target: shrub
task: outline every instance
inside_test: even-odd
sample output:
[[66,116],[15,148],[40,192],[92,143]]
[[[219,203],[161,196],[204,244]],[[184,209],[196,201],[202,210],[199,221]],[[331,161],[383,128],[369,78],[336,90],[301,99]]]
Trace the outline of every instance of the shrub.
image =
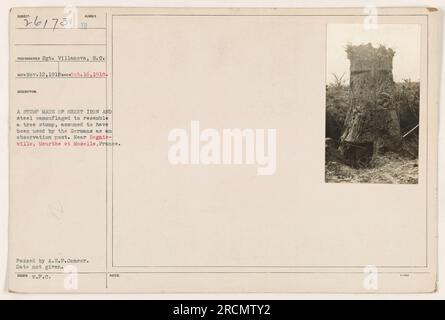
[[[340,137],[343,130],[345,118],[350,104],[350,88],[341,77],[333,75],[333,81],[326,86],[326,131],[325,135],[337,141]],[[420,87],[420,83],[406,79],[401,82],[395,83],[393,101],[398,112],[402,134],[406,133],[412,128],[419,123],[419,109]]]

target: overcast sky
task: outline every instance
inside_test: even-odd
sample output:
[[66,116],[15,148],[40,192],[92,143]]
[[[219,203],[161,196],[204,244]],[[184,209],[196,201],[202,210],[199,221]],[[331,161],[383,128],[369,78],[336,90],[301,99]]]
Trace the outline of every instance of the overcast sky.
[[396,82],[409,78],[413,81],[420,81],[420,25],[416,24],[379,24],[377,30],[368,30],[364,29],[363,24],[329,24],[327,30],[327,81],[331,83],[333,79],[332,72],[340,76],[345,73],[344,79],[349,82],[349,61],[345,52],[345,48],[348,43],[355,45],[371,43],[376,47],[381,44],[391,48],[396,52],[393,61],[393,75]]

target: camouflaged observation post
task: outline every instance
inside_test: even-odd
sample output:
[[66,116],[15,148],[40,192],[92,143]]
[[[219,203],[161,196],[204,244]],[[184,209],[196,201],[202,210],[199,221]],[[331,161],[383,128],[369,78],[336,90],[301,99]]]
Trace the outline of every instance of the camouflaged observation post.
[[395,105],[392,100],[395,86],[392,72],[394,51],[384,46],[374,48],[371,44],[354,46],[350,45],[346,48],[347,56],[350,61],[350,85],[351,95],[350,106],[346,116],[343,132],[341,136],[339,150],[347,162],[354,166],[366,165],[379,150],[383,149],[396,151],[400,148],[402,140],[399,120]]

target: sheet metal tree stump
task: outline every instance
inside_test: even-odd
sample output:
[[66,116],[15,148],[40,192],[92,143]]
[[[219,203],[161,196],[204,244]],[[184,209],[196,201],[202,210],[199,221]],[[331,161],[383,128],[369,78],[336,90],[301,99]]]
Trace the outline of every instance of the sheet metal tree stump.
[[392,71],[393,57],[395,53],[392,49],[381,46],[375,49],[371,44],[355,46],[348,46],[346,50],[347,56],[350,61],[350,83],[351,97],[350,106],[345,120],[344,129],[340,139],[339,150],[346,162],[354,166],[360,166],[367,165],[375,154],[383,148],[387,150],[397,151],[401,146],[402,140],[399,120],[396,107],[393,101],[393,97],[395,86]]

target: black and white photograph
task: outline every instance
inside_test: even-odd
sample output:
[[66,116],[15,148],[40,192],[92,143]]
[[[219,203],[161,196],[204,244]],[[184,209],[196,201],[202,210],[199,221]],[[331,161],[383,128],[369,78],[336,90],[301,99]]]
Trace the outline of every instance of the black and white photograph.
[[421,0],[335,1],[222,1],[171,0],[167,5],[151,0],[76,1],[46,0],[4,0],[0,5],[3,25],[0,29],[0,97],[0,168],[3,173],[0,186],[0,300],[47,299],[154,300],[145,311],[149,318],[172,319],[276,318],[281,319],[300,310],[290,302],[311,299],[331,300],[445,299],[444,281],[445,225],[439,218],[444,209],[445,112],[440,112],[441,98],[445,97],[443,0]]
[[325,147],[325,181],[333,183],[417,184],[419,168],[418,160],[419,140],[420,61],[420,25],[380,24],[374,28],[360,24],[330,24],[327,30],[326,116]]

